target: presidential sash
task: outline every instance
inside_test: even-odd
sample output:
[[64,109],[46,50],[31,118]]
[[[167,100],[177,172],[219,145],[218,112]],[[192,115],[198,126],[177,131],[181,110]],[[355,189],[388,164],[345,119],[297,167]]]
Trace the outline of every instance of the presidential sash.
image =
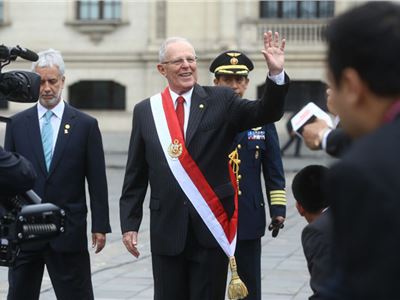
[[[235,197],[235,208],[233,216],[229,219],[219,199],[207,181],[199,168],[186,149],[183,136],[176,115],[173,103],[168,87],[163,92],[155,95],[150,98],[151,109],[155,123],[158,136],[167,162],[176,180],[218,243],[228,257],[233,257],[236,245],[237,223],[237,194]],[[231,172],[231,179],[233,179],[233,173]],[[232,182],[236,182],[235,178]]]
[[[166,159],[172,173],[180,186],[222,249],[229,258],[229,264],[231,271],[231,278],[228,288],[228,298],[232,300],[242,299],[248,295],[247,288],[238,276],[236,263],[234,255],[236,245],[238,212],[238,196],[235,192],[234,201],[235,209],[232,217],[230,221],[221,203],[194,160],[193,160],[185,146],[183,132],[180,127],[168,87],[160,94],[156,94],[150,98],[150,104],[158,136]],[[228,165],[231,179],[231,180],[237,192],[237,181],[230,165]]]

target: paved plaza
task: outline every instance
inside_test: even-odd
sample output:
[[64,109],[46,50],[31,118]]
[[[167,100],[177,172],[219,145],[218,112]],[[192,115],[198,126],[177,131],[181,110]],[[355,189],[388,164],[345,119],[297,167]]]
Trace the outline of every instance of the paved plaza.
[[[141,256],[137,259],[127,252],[121,241],[121,236],[119,224],[119,198],[121,191],[130,133],[112,132],[103,133],[106,157],[109,193],[110,217],[113,232],[107,236],[107,245],[100,254],[94,254],[94,250],[90,249],[92,265],[92,276],[95,298],[99,300],[117,300],[122,299],[145,300],[153,299],[153,289],[149,232],[149,219],[148,198],[146,198],[144,206],[144,216],[139,235],[139,248]],[[332,161],[324,154],[320,152],[310,152],[303,148],[302,158],[284,157],[284,165],[286,173],[288,202],[287,217],[284,228],[274,240],[268,232],[262,241],[262,283],[263,299],[270,300],[308,299],[310,294],[309,277],[304,256],[302,250],[300,237],[302,228],[306,225],[305,220],[298,215],[291,191],[290,184],[296,171],[309,164],[328,164]],[[43,279],[40,299],[47,300],[56,299],[49,277],[46,273]],[[8,285],[6,268],[0,268],[0,299],[6,299]],[[0,129],[0,141],[2,145],[2,133]]]

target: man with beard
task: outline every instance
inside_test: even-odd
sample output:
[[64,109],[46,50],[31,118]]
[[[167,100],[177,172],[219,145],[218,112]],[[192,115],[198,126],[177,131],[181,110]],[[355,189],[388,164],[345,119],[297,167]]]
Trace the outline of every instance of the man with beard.
[[45,202],[51,202],[66,211],[66,232],[48,243],[23,246],[14,266],[9,269],[9,300],[32,299],[39,299],[40,289],[44,268],[46,266],[54,288],[57,299],[94,299],[92,286],[86,226],[87,209],[85,191],[85,179],[88,184],[92,217],[92,245],[99,252],[105,247],[106,233],[110,232],[108,205],[108,196],[104,154],[101,136],[96,119],[81,112],[64,102],[61,96],[65,81],[64,73],[65,69],[63,58],[58,51],[51,49],[39,53],[39,61],[32,63],[32,69],[41,76],[40,96],[37,105],[13,116],[6,130],[5,149],[20,153],[31,162],[38,176],[33,189]]

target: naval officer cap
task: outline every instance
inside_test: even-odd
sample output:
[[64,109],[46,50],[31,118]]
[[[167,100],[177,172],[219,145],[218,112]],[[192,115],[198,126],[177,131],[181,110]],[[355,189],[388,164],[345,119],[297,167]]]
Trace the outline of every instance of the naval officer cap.
[[233,50],[229,50],[224,52],[217,56],[211,64],[209,70],[217,76],[222,75],[232,75],[247,76],[250,71],[253,70],[254,66],[251,60],[243,53],[239,51]]

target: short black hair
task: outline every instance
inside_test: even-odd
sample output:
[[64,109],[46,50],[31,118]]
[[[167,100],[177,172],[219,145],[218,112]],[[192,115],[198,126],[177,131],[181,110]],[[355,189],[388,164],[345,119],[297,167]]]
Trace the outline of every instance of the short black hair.
[[373,93],[382,96],[400,96],[400,5],[392,2],[384,1],[372,1],[352,9],[333,19],[326,31],[326,38],[328,45],[328,64],[335,81],[339,86],[343,70],[348,67],[354,68]]
[[327,167],[320,165],[309,165],[299,171],[295,176],[292,183],[292,189],[295,200],[309,213],[316,213],[328,206],[328,204],[323,195],[322,187],[324,178],[328,169]]

